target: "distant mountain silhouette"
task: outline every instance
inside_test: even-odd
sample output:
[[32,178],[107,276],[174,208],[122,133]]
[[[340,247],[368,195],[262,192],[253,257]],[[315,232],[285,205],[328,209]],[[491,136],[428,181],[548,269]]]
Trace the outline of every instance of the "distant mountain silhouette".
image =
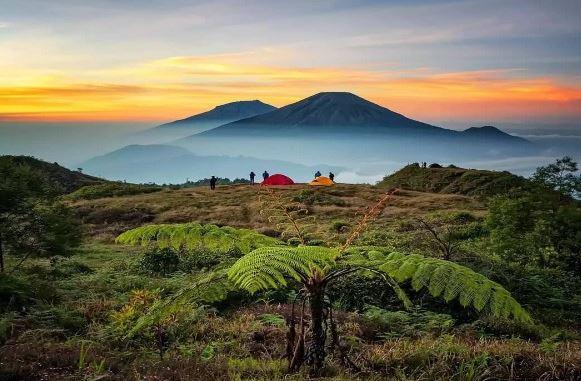
[[525,139],[514,137],[493,127],[474,128],[463,131],[452,130],[417,121],[348,92],[322,92],[297,102],[266,113],[232,122],[173,142],[172,144],[183,146],[201,155],[213,154],[246,155],[263,158],[275,158],[307,164],[324,162],[348,165],[355,163],[399,160],[404,161],[457,161],[467,158],[473,160],[481,158],[527,155],[537,152],[537,148]]
[[258,115],[228,123],[184,139],[183,141],[194,140],[200,137],[306,137],[315,135],[333,139],[333,134],[348,135],[362,139],[366,135],[406,138],[444,139],[449,142],[476,143],[503,143],[527,145],[526,139],[514,137],[492,126],[475,127],[462,131],[451,130],[414,120],[349,92],[322,92],[278,109]]
[[313,166],[307,166],[280,160],[263,160],[246,156],[238,156],[234,157],[213,155],[209,156],[196,155],[184,148],[168,145],[130,145],[101,156],[93,158],[81,164],[86,172],[98,175],[111,180],[125,180],[131,182],[182,183],[188,178],[191,180],[207,178],[213,175],[221,177],[236,178],[246,178],[251,170],[260,175],[265,169],[271,173],[280,172],[285,173],[298,181],[304,181],[311,180],[314,173],[319,170],[325,173],[332,171],[337,172],[343,168],[336,166],[321,165]]
[[276,107],[262,102],[258,100],[252,100],[248,101],[237,101],[217,106],[211,110],[182,119],[160,125],[135,134],[134,141],[141,144],[149,144],[164,143],[198,133],[238,120],[262,114],[276,109]]
[[463,135],[483,139],[490,140],[494,140],[511,141],[521,143],[525,143],[529,142],[525,139],[508,134],[493,126],[486,125],[488,126],[476,127],[471,127],[463,131]]
[[276,107],[262,102],[258,100],[252,100],[250,101],[238,101],[216,106],[214,109],[179,120],[161,125],[155,128],[162,129],[181,127],[196,127],[196,124],[202,123],[205,124],[210,123],[216,126],[238,120],[255,116],[276,110]]
[[362,132],[413,129],[425,132],[443,131],[454,133],[453,131],[448,130],[410,119],[402,115],[348,92],[322,92],[281,108],[259,115],[232,122],[200,134],[200,136],[214,136],[256,134],[260,133],[268,135],[284,134],[288,132],[293,133],[298,131],[329,133],[345,131],[353,133]]

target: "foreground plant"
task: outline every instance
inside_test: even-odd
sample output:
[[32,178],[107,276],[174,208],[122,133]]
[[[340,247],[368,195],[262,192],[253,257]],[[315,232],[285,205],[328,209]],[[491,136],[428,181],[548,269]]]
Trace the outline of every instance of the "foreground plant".
[[[500,285],[466,267],[445,260],[391,252],[386,248],[352,246],[353,242],[380,213],[396,192],[389,192],[377,203],[367,210],[347,240],[339,247],[265,245],[249,252],[235,262],[227,271],[227,278],[222,271],[175,296],[172,303],[187,300],[190,296],[202,301],[207,292],[210,300],[225,297],[229,289],[240,288],[253,293],[264,290],[288,287],[298,288],[297,300],[301,301],[302,311],[308,306],[307,318],[302,312],[297,333],[295,314],[290,318],[287,349],[290,371],[297,370],[304,363],[310,365],[313,373],[319,373],[329,353],[338,349],[340,359],[348,366],[354,366],[340,346],[330,301],[327,296],[327,288],[333,282],[348,274],[359,272],[369,277],[379,277],[384,280],[386,286],[392,288],[407,307],[411,304],[399,284],[409,282],[414,290],[427,290],[432,296],[441,298],[448,302],[456,300],[462,305],[496,317],[513,319],[518,322],[529,323],[531,318],[515,299]],[[274,208],[281,208],[281,215],[289,217],[289,226],[296,229],[297,236],[303,241],[304,232],[291,214],[287,213],[285,202],[276,202]],[[225,236],[217,233],[204,238],[206,242],[213,239],[224,243]],[[164,304],[158,311],[171,310],[170,304]]]

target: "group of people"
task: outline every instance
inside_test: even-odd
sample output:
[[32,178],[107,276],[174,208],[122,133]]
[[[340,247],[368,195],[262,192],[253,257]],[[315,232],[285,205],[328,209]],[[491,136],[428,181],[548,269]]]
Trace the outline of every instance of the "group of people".
[[[252,170],[249,175],[250,179],[250,184],[253,185],[255,184],[255,177],[256,175]],[[263,179],[264,180],[265,180],[270,176],[268,172],[265,170],[262,175]]]
[[[214,176],[211,176],[210,181],[210,188],[211,190],[215,190],[218,178]],[[253,185],[255,184],[255,179],[256,175],[252,170],[249,175],[250,180],[250,184]],[[262,175],[263,179],[264,180],[268,179],[269,175],[269,173],[265,170]],[[334,181],[334,177],[335,177],[334,173],[330,172],[329,173],[328,178],[332,181]],[[315,174],[315,178],[322,176],[321,172],[318,170]]]

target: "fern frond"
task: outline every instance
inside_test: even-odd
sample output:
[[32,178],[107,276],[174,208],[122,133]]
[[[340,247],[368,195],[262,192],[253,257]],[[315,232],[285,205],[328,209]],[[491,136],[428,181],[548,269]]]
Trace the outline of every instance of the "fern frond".
[[530,316],[514,298],[499,284],[468,268],[452,262],[433,258],[428,258],[413,254],[405,255],[398,253],[391,253],[378,268],[388,274],[399,283],[410,281],[414,290],[427,289],[432,296],[443,298],[445,301],[458,300],[461,305],[465,307],[471,306],[477,310],[489,313],[495,317],[510,318],[527,324],[532,321]]
[[260,290],[283,287],[287,285],[287,277],[300,281],[304,281],[315,271],[323,271],[335,265],[335,259],[338,254],[337,250],[323,247],[305,246],[297,247],[266,247],[255,250],[239,259],[230,269],[228,273],[230,279],[238,286],[253,293]]
[[201,247],[205,247],[212,250],[223,251],[227,251],[234,248],[239,250],[244,253],[248,253],[253,250],[261,247],[282,245],[282,242],[274,238],[266,236],[249,229],[240,229],[229,227],[219,227],[215,225],[205,225],[194,223],[185,223],[183,224],[167,224],[147,225],[124,232],[116,238],[116,242],[123,244],[148,246],[146,245],[154,244],[160,247],[172,247],[176,249],[183,247],[190,249]]

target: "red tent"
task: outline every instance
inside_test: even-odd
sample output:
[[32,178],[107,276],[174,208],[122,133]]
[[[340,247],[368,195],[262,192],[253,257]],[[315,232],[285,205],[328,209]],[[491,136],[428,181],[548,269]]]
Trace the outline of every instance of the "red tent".
[[284,175],[280,174],[273,174],[261,183],[261,185],[269,186],[274,185],[293,185],[294,181],[290,178]]

